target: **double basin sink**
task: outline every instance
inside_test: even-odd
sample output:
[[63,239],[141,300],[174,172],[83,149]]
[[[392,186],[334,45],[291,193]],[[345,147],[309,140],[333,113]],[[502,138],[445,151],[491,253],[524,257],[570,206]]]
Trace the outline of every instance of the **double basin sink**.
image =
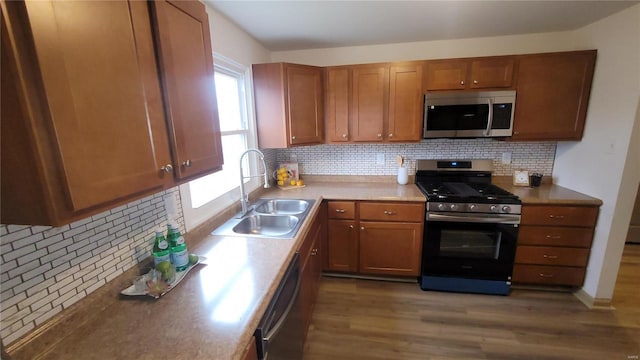
[[268,238],[294,238],[302,224],[315,200],[289,199],[258,199],[251,207],[247,214],[238,214],[216,229],[212,234],[214,235],[263,237]]

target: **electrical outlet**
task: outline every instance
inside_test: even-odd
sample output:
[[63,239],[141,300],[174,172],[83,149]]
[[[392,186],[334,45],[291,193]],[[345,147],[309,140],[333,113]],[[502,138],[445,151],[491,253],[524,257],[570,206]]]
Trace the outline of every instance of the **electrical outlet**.
[[377,153],[376,156],[376,165],[384,165],[385,163],[385,154],[383,153]]
[[510,152],[505,152],[503,153],[502,154],[502,164],[511,164],[512,158],[512,153]]

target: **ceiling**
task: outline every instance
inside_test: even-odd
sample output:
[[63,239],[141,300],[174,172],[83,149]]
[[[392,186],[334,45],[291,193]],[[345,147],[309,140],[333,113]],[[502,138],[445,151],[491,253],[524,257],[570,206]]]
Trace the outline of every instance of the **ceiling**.
[[301,0],[293,1],[271,1],[203,0],[250,34],[271,51],[278,51],[439,40],[561,31],[576,29],[638,3],[638,1],[476,1],[312,1]]

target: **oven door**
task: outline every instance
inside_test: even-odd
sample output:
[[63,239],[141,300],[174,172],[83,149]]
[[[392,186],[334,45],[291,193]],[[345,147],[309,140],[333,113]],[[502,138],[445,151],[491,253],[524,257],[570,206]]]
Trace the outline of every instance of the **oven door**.
[[456,277],[472,279],[501,280],[510,280],[512,273],[518,231],[519,215],[480,215],[429,213],[426,220],[423,242],[422,275]]

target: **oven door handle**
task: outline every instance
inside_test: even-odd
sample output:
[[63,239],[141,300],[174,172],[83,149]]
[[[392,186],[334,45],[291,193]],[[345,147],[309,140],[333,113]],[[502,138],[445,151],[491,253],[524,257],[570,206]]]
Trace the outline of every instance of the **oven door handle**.
[[514,215],[502,214],[498,215],[488,214],[470,214],[460,213],[453,215],[454,214],[438,213],[427,213],[426,221],[453,222],[483,223],[508,224],[520,224],[520,215]]

